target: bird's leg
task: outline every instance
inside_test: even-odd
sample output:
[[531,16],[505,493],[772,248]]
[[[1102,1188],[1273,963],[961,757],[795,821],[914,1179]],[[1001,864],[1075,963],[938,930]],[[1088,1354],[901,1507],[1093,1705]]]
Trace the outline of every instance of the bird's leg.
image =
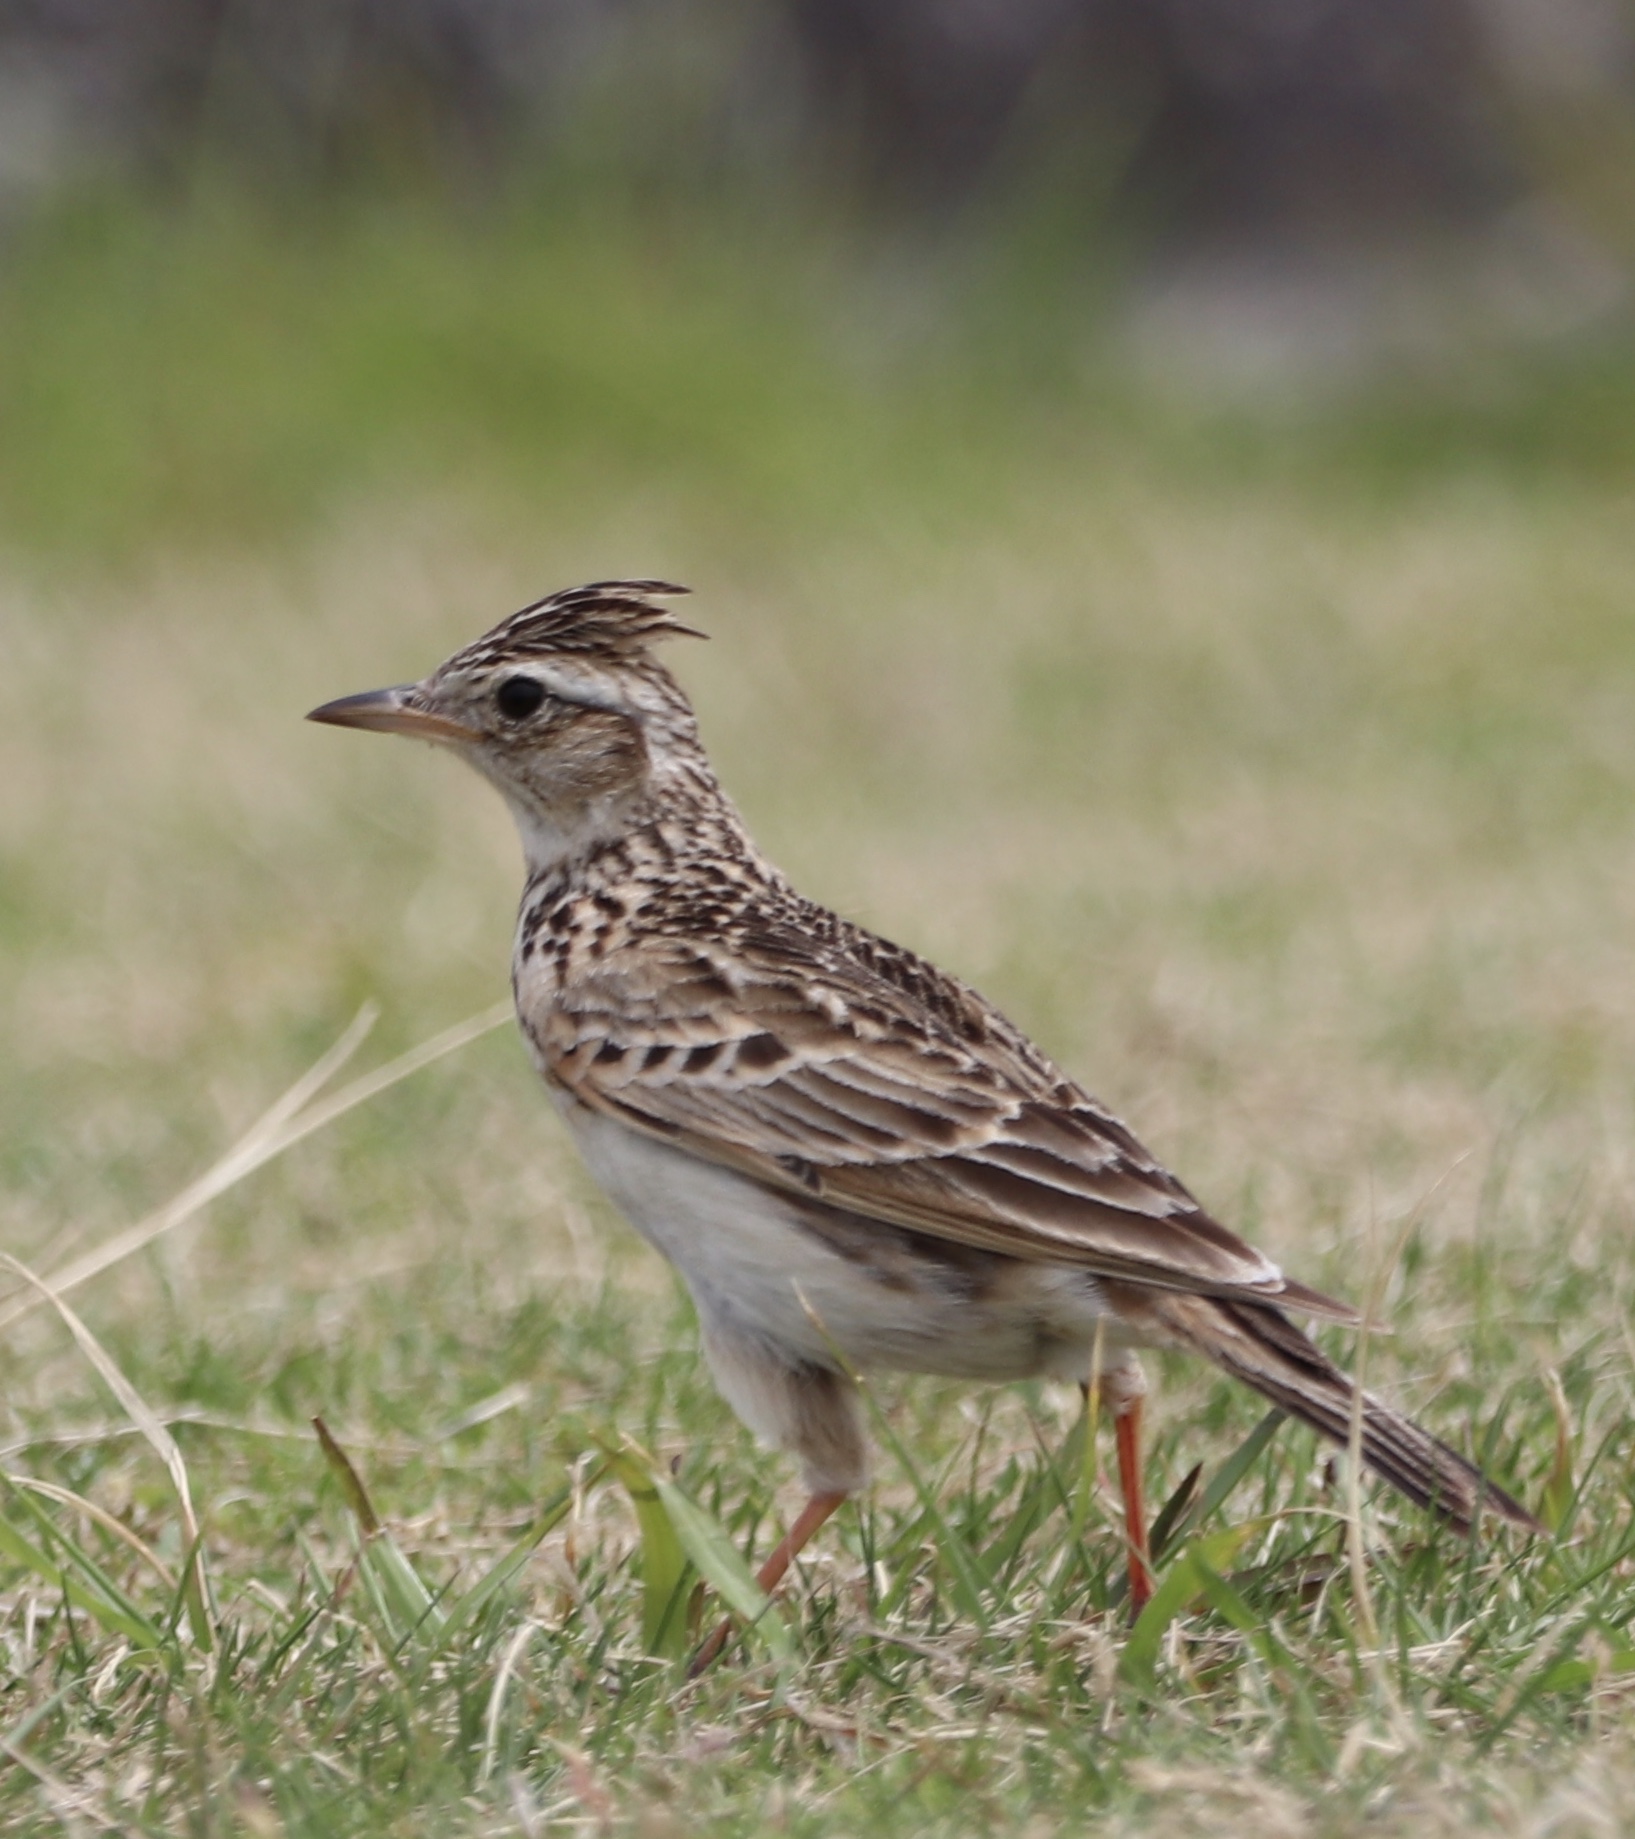
[[1141,1425],[1146,1383],[1140,1364],[1132,1354],[1126,1354],[1103,1373],[1101,1384],[1113,1410],[1120,1484],[1124,1508],[1131,1616],[1139,1615],[1153,1593],[1141,1457]]
[[1141,1454],[1142,1399],[1138,1396],[1114,1415],[1121,1488],[1124,1502],[1128,1563],[1129,1593],[1132,1616],[1138,1615],[1152,1596],[1153,1590],[1142,1479]]
[[764,1593],[770,1594],[782,1580],[794,1559],[814,1535],[848,1498],[844,1491],[832,1491],[812,1494],[789,1531],[758,1572],[756,1581]]
[[[822,1526],[849,1497],[844,1491],[813,1493],[787,1533],[757,1573],[756,1581],[763,1592],[769,1595],[775,1590],[800,1552]],[[689,1665],[688,1678],[696,1677],[718,1657],[734,1630],[734,1620],[730,1616],[721,1622],[698,1650]]]

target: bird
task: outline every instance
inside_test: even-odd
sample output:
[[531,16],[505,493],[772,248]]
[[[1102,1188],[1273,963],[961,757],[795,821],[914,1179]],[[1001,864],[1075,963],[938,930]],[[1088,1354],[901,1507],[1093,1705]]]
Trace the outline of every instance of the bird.
[[[1154,1590],[1142,1480],[1143,1348],[1180,1348],[1203,1357],[1338,1444],[1357,1436],[1365,1465],[1466,1536],[1483,1512],[1535,1532],[1539,1522],[1460,1453],[1354,1382],[1291,1318],[1358,1323],[1356,1311],[1293,1278],[1212,1215],[1121,1121],[966,982],[802,894],[763,854],[711,769],[690,700],[656,648],[697,632],[669,604],[686,590],[658,580],[594,582],[531,602],[418,681],[344,697],[309,712],[315,722],[416,737],[454,750],[498,789],[516,822],[526,867],[511,964],[516,1013],[530,1057],[591,1174],[639,1233],[677,1269],[696,1306],[704,1353],[718,1390],[751,1432],[797,1461],[807,1501],[757,1575],[769,1594],[820,1527],[871,1475],[859,1377],[888,1369],[993,1383],[1043,1377],[1096,1387],[1115,1423],[1131,1610],[1138,1612]],[[694,1660],[713,1660],[731,1632],[723,1622]]]

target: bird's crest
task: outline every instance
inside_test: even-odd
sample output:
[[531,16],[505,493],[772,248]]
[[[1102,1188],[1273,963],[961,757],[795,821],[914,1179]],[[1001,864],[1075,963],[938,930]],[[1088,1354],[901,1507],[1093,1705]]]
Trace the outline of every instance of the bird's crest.
[[644,650],[655,640],[673,636],[708,636],[682,622],[661,600],[689,592],[685,587],[654,580],[602,581],[558,592],[526,606],[503,621],[449,662],[469,668],[516,656],[558,655],[626,657]]

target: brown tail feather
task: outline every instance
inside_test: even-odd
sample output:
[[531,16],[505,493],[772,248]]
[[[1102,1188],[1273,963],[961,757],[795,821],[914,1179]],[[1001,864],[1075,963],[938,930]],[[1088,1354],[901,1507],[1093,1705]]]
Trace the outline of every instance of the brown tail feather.
[[[1275,1307],[1197,1295],[1146,1290],[1141,1293],[1141,1309],[1167,1336],[1198,1351],[1284,1409],[1342,1445],[1350,1440],[1355,1387],[1347,1375]],[[1479,1512],[1486,1510],[1533,1531],[1544,1531],[1536,1519],[1459,1454],[1378,1399],[1364,1393],[1361,1432],[1362,1457],[1369,1466],[1417,1504],[1430,1508],[1461,1532],[1468,1532]]]

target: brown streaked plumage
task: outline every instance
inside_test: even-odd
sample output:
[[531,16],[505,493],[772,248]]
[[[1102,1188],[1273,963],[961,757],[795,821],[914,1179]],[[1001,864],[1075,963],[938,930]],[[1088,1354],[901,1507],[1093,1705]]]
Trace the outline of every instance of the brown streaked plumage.
[[[1333,1439],[1349,1436],[1355,1389],[1285,1312],[1355,1321],[1352,1310],[1296,1282],[1210,1215],[1120,1122],[962,981],[805,898],[761,855],[709,768],[686,695],[651,650],[656,640],[690,632],[662,603],[683,590],[645,581],[598,584],[549,597],[511,617],[419,683],[326,704],[311,719],[416,735],[455,747],[501,790],[516,819],[528,864],[512,971],[520,1022],[538,1069],[597,1178],[641,1232],[678,1266],[698,1305],[706,1351],[723,1394],[752,1428],[799,1459],[813,1501],[762,1573],[769,1588],[810,1533],[867,1475],[867,1449],[848,1368],[890,1367],[992,1381],[1042,1375],[1087,1381],[1098,1349],[1119,1428],[1136,1601],[1148,1591],[1136,1441],[1142,1385],[1135,1347],[1176,1344],[1201,1353]],[[1363,1456],[1385,1479],[1462,1530],[1485,1508],[1523,1527],[1537,1523],[1462,1457],[1371,1395],[1360,1401]]]

